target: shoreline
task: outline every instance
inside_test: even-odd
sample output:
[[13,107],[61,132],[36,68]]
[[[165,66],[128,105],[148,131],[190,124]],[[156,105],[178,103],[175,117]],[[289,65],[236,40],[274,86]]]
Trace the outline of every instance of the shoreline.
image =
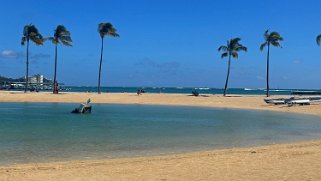
[[273,180],[318,180],[321,176],[320,172],[321,140],[272,145],[247,148],[237,148],[176,154],[157,156],[95,160],[78,160],[61,162],[22,164],[10,166],[0,167],[0,180],[42,180],[46,177],[46,180],[144,180],[244,180],[264,180],[268,181]]
[[[0,166],[0,180],[44,180],[41,178],[46,178],[46,180],[77,180],[81,179],[94,180],[116,180],[114,179],[135,180],[197,180],[201,179],[210,180],[216,179],[217,180],[294,180],[321,179],[321,174],[317,171],[321,166],[321,140],[315,140],[296,143],[290,143],[253,147],[216,150],[154,156],[127,158],[121,158],[102,160],[78,160],[62,162],[36,163],[23,164],[4,166]],[[84,102],[90,97],[93,103],[132,104],[166,105],[175,106],[193,106],[242,109],[260,110],[307,114],[321,116],[321,103],[312,104],[309,106],[293,106],[293,107],[274,105],[268,105],[262,100],[267,97],[260,95],[232,95],[228,98],[221,95],[202,95],[199,97],[190,96],[187,94],[170,94],[146,93],[140,96],[134,93],[104,93],[100,95],[96,93],[61,93],[57,95],[48,92],[34,93],[12,92],[0,91],[0,102],[50,102],[77,103]],[[272,96],[272,98],[285,97],[287,96]]]
[[[294,106],[290,107],[286,105],[269,105],[264,102],[265,96],[263,95],[231,95],[224,97],[221,95],[203,94],[198,97],[192,96],[188,94],[164,93],[145,93],[138,97],[136,93],[103,93],[99,95],[97,93],[73,92],[62,92],[58,94],[53,94],[50,92],[30,92],[26,93],[13,91],[0,91],[0,102],[22,102],[64,103],[80,103],[85,102],[89,97],[92,103],[121,104],[133,104],[175,106],[192,106],[203,107],[226,108],[247,109],[254,110],[273,111],[305,114],[321,116],[321,102],[317,103],[311,103],[311,105],[305,106]],[[270,98],[292,97],[293,96],[277,95],[272,95]],[[302,96],[305,97],[316,97],[314,96]]]

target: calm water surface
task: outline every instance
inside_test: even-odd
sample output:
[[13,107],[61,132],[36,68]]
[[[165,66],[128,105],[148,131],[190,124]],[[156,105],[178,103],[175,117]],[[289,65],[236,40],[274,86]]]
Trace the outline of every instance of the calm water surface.
[[94,104],[92,114],[82,115],[69,113],[79,104],[47,103],[0,103],[0,164],[59,161],[79,159],[94,159],[128,157],[154,155],[236,147],[253,146],[298,141],[321,138],[321,117],[296,114],[279,113],[264,111],[254,111],[244,110],[166,106],[132,105],[124,105]]

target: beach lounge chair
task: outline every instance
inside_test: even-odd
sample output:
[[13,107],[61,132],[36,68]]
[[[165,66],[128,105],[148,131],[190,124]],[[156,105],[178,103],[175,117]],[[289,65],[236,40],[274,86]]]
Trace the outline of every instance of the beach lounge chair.
[[199,96],[199,92],[195,90],[192,90],[193,97],[194,96]]
[[[313,102],[308,98],[298,98],[290,97],[292,98],[287,98],[271,99],[264,99],[264,101],[268,104],[280,105],[281,104],[287,104],[288,106],[299,105],[310,105],[310,102]],[[313,101],[316,101],[314,102],[321,100],[319,99],[313,99]]]
[[286,99],[282,98],[278,98],[280,99],[264,99],[264,101],[268,104],[275,104],[273,105],[285,104],[286,103]]
[[92,106],[90,104],[91,100],[89,98],[86,103],[81,103],[78,108],[76,108],[71,112],[74,113],[91,113]]
[[321,97],[309,97],[310,102],[321,102]]

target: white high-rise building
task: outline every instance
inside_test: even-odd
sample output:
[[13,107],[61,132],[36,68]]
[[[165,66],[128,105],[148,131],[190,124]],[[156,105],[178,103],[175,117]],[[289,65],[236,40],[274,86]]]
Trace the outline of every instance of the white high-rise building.
[[44,76],[39,74],[37,74],[31,77],[29,77],[29,82],[32,83],[37,83],[41,85],[43,85],[42,82],[43,84],[43,80]]

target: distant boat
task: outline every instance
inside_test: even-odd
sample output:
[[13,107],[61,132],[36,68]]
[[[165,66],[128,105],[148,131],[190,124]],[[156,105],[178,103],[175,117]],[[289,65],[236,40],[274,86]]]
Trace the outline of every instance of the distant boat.
[[245,91],[252,91],[256,89],[244,88]]
[[[273,92],[288,92],[290,90],[283,90],[277,89],[273,89],[268,91]],[[267,91],[267,90],[263,90],[266,91]]]
[[211,88],[205,87],[199,87],[201,88],[197,88],[195,89],[204,90],[209,90]]
[[292,91],[292,95],[321,95],[321,91]]

